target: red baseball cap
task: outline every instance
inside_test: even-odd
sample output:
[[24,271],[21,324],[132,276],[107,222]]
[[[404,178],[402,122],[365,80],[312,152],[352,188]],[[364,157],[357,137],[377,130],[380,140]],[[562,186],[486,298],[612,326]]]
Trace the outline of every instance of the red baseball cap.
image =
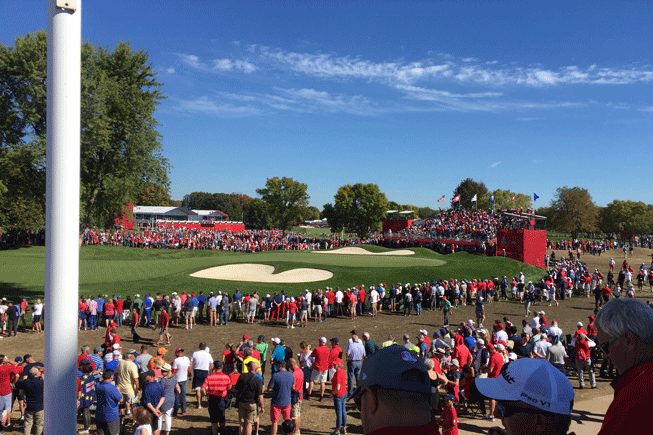
[[249,340],[250,338],[251,337],[247,334],[244,334],[243,337],[244,340]]

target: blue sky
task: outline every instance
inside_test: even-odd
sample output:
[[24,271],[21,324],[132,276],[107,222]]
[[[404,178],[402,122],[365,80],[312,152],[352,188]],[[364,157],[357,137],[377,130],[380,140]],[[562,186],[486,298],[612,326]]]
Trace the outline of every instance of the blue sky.
[[[441,194],[450,202],[452,190],[467,176],[485,183],[490,190],[501,189],[540,197],[534,206],[548,205],[559,186],[586,187],[597,204],[604,205],[618,198],[653,203],[650,169],[653,138],[653,1],[424,1],[170,1],[166,0],[118,1],[82,0],[82,39],[107,47],[129,40],[133,49],[146,49],[167,97],[157,112],[164,153],[172,165],[171,194],[176,200],[193,191],[237,192],[256,197],[255,189],[264,186],[267,177],[288,176],[307,184],[311,204],[321,209],[343,184],[376,183],[392,202],[437,208]],[[0,1],[0,15],[13,18],[0,25],[0,41],[11,46],[15,36],[47,27],[47,4],[43,0]]]

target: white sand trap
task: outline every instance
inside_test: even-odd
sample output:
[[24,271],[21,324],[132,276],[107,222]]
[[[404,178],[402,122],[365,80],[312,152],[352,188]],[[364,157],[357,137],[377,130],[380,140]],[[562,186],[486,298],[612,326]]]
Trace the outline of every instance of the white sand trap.
[[361,255],[390,256],[414,255],[416,252],[407,249],[394,251],[382,252],[371,252],[359,247],[346,247],[341,249],[330,250],[312,251],[313,253],[320,254],[338,254]]
[[276,267],[262,264],[232,264],[205,269],[194,273],[189,276],[194,277],[220,280],[249,282],[280,283],[297,283],[323,281],[329,279],[333,276],[332,272],[320,269],[300,268],[275,274],[273,273]]

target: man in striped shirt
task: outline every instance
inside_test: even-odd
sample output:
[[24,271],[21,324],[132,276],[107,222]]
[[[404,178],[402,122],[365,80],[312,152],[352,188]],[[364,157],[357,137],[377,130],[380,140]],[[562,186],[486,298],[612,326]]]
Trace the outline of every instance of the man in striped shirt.
[[226,423],[225,414],[229,400],[231,400],[228,396],[228,392],[232,387],[231,378],[226,374],[222,372],[222,362],[218,361],[213,361],[213,372],[206,378],[202,386],[202,393],[208,397],[208,408],[211,424],[212,435],[218,435],[218,422],[221,428],[224,428]]

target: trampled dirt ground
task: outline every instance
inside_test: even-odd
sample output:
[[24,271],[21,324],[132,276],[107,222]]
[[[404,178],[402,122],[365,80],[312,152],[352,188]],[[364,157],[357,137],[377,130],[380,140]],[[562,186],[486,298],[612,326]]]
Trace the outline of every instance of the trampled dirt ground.
[[[283,323],[250,325],[234,322],[225,327],[212,327],[200,325],[191,330],[172,328],[172,342],[171,351],[176,347],[184,347],[188,356],[197,349],[199,341],[206,341],[214,358],[219,358],[226,342],[238,343],[241,336],[246,333],[253,337],[264,334],[268,343],[272,337],[283,338],[296,354],[300,351],[299,342],[305,340],[315,345],[320,336],[339,337],[342,343],[346,343],[350,330],[355,328],[360,334],[367,330],[378,345],[391,333],[400,338],[405,332],[415,337],[420,329],[426,329],[430,333],[442,326],[443,318],[441,311],[431,312],[427,310],[420,316],[405,317],[383,311],[376,319],[368,316],[357,317],[354,322],[346,318],[330,319],[322,323],[310,322],[307,328],[287,329]],[[534,308],[544,310],[549,321],[556,319],[566,333],[572,333],[578,320],[585,324],[594,307],[593,299],[575,297],[561,302],[559,307],[538,304]],[[335,424],[335,416],[332,399],[326,398],[323,403],[318,402],[315,392],[313,401],[303,403],[301,429],[304,434],[327,434],[333,431]],[[206,434],[209,424],[207,408],[195,409],[196,401],[189,388],[188,395],[189,404],[188,415],[173,419],[173,434],[182,433],[186,435]],[[19,335],[18,339],[0,339],[0,353],[8,354],[12,358],[30,352],[41,362],[44,354],[43,338],[30,331]],[[495,319],[506,316],[514,323],[519,323],[524,317],[523,305],[513,302],[490,303],[487,307],[486,327]],[[598,389],[578,390],[578,379],[571,379],[576,391],[576,402],[597,399],[613,393],[608,380],[598,378]],[[619,266],[623,260],[623,253],[616,251],[609,251],[600,257],[588,255],[583,258],[591,269],[598,268],[607,274],[607,267],[611,254]],[[488,422],[461,416],[459,426],[462,433],[480,433],[489,426]],[[93,347],[103,342],[105,331],[103,327],[100,332],[80,331],[78,345],[88,344]],[[350,433],[362,433],[359,414],[352,402],[348,407],[348,425]],[[648,267],[651,262],[651,250],[637,248],[633,257],[627,259],[637,270],[643,261]],[[454,325],[474,317],[473,307],[461,307],[452,311],[450,323]],[[606,409],[597,409],[591,416],[585,412],[574,416],[582,426],[584,418],[598,423]],[[132,344],[128,328],[123,326],[119,332],[122,338],[123,350],[139,347]],[[269,413],[261,416],[261,434],[270,432]],[[153,329],[145,330],[141,327],[139,331],[144,338],[151,343],[157,338]],[[231,409],[227,415],[229,426],[237,426],[236,411]],[[646,300],[653,299],[653,295],[646,286],[643,294],[638,293],[637,297]],[[168,352],[165,359],[170,362],[174,357],[173,352]],[[556,251],[556,256],[567,255],[562,251]],[[607,407],[608,401],[600,401]],[[270,402],[267,394],[266,403]]]

